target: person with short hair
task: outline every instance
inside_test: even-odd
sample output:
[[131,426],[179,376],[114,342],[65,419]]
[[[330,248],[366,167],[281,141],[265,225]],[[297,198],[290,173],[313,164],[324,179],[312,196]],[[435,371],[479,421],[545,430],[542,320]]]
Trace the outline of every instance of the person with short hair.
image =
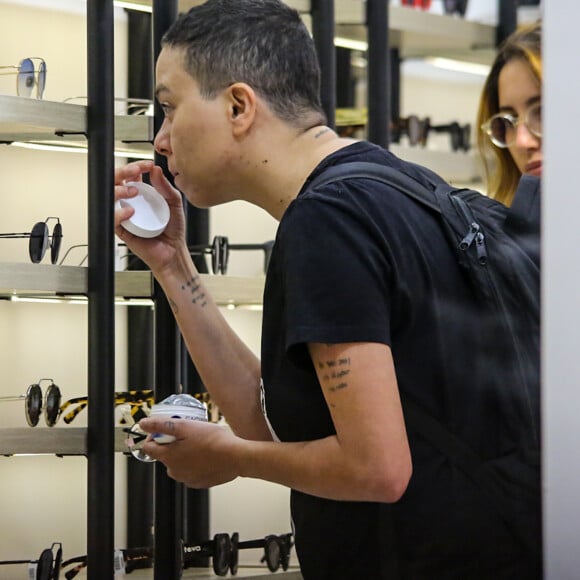
[[[156,97],[165,115],[153,146],[165,158],[174,185],[152,161],[138,161],[116,169],[115,200],[123,201],[138,193],[128,183],[146,175],[170,205],[170,220],[163,234],[151,239],[135,237],[120,225],[134,214],[126,204],[115,212],[116,234],[148,265],[166,295],[203,383],[229,425],[151,418],[140,421],[146,432],[174,434],[173,444],[144,443],[144,452],[165,464],[169,476],[193,488],[208,488],[241,477],[260,479],[290,487],[296,550],[304,580],[482,579],[539,578],[538,562],[526,552],[478,486],[429,441],[408,426],[400,396],[410,399],[449,428],[499,471],[527,462],[525,443],[539,444],[538,361],[531,360],[529,392],[520,392],[509,379],[521,364],[492,348],[501,330],[496,319],[483,316],[481,303],[458,261],[438,215],[392,187],[362,176],[313,187],[312,181],[330,167],[360,160],[392,167],[428,188],[432,173],[368,142],[339,137],[328,125],[320,103],[320,72],[314,44],[297,11],[278,0],[209,0],[181,15],[165,34],[156,66]],[[182,195],[196,207],[211,207],[241,199],[264,209],[279,222],[265,281],[260,360],[235,334],[212,299],[193,262],[186,243]],[[506,375],[499,390],[490,385],[490,369]],[[539,496],[530,515],[539,517]]]

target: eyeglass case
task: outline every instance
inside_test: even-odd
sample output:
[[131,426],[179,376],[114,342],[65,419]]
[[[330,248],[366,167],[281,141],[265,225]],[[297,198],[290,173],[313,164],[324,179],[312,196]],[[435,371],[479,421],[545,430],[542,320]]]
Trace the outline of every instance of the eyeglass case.
[[130,206],[135,209],[135,213],[127,220],[120,222],[122,226],[131,233],[137,236],[145,238],[152,238],[157,236],[163,232],[169,222],[170,214],[169,206],[161,194],[154,188],[150,185],[142,182],[129,182],[125,185],[136,187],[139,192],[135,197],[117,201],[116,206],[119,208]]

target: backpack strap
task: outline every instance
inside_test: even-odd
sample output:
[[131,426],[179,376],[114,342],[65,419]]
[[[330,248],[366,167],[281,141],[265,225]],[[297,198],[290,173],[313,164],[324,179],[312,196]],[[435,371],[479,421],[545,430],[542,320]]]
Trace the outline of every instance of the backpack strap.
[[350,162],[327,168],[309,183],[308,188],[313,189],[319,186],[329,184],[346,179],[362,178],[373,179],[387,184],[433,210],[441,214],[441,209],[435,198],[433,191],[437,186],[446,183],[438,176],[429,170],[421,168],[433,187],[429,189],[426,185],[397,169],[390,166],[369,162]]

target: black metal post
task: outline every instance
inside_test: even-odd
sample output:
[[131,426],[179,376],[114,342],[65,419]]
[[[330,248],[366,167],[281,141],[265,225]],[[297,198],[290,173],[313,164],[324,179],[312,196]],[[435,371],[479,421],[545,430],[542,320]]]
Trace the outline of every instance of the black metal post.
[[[170,580],[182,578],[182,552],[181,548],[182,532],[182,486],[167,476],[165,468],[162,464],[155,464],[155,528],[154,533],[155,543],[154,580]],[[181,340],[178,328],[167,300],[157,283],[155,283],[155,368],[156,400],[160,400],[173,393],[178,392],[181,381],[181,365],[180,360]],[[176,0],[153,0],[153,50],[155,62],[161,49],[161,37],[174,21],[177,15],[178,7]],[[159,130],[163,117],[159,104],[155,102],[154,125],[155,134]],[[164,168],[165,175],[169,176],[165,158],[156,154],[154,162]]]
[[[127,548],[154,547],[154,478],[155,470],[152,464],[139,462],[130,456],[127,460]],[[153,99],[153,70],[152,21],[151,14],[139,11],[127,10],[128,24],[128,57],[127,66],[128,74],[127,88],[129,98]],[[155,388],[154,367],[155,354],[154,349],[154,311],[148,308],[129,308],[127,314],[127,367],[128,385],[132,388]],[[147,269],[146,265],[133,255],[127,265],[127,269],[136,270]]]
[[366,20],[368,36],[368,140],[387,149],[390,141],[390,130],[389,123],[391,118],[390,109],[389,80],[389,0],[367,0],[366,7]]
[[[389,120],[397,124],[400,117],[400,95],[401,97],[400,80],[401,62],[400,53],[398,48],[391,48],[389,52],[390,56],[389,81],[390,97],[390,105]],[[395,134],[398,137],[398,131],[390,131],[390,142],[398,142],[398,138],[395,140]]]
[[336,57],[334,43],[334,0],[311,0],[312,32],[317,51],[321,69],[321,102],[327,118],[328,127],[335,128],[336,92]]
[[498,21],[496,41],[496,45],[498,46],[517,28],[517,14],[518,0],[498,0]]
[[89,253],[88,282],[88,326],[89,330],[88,361],[88,423],[87,446],[88,465],[87,486],[87,529],[88,579],[101,580],[113,577],[114,531],[114,355],[115,351],[114,296],[114,217],[114,24],[112,0],[87,0],[87,76],[88,96],[87,119],[88,154],[88,231]]

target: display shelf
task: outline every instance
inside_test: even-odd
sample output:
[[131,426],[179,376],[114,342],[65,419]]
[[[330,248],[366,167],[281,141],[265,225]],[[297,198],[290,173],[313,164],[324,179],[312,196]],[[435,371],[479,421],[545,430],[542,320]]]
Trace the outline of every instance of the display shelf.
[[[399,49],[401,58],[413,58],[429,56],[445,56],[477,62],[489,63],[495,54],[496,26],[447,15],[437,14],[428,11],[402,6],[389,6],[389,45]],[[337,0],[335,9],[336,19],[336,36],[363,42],[367,40],[364,0]]]
[[[13,455],[33,455],[38,454],[63,455],[87,455],[87,429],[82,427],[23,427],[21,428],[2,428],[0,431],[2,438],[0,445],[0,455],[8,456]],[[114,444],[115,452],[128,452],[125,440],[127,435],[120,426],[115,431],[115,440]]]
[[[61,147],[78,148],[86,148],[86,113],[87,107],[83,105],[4,95],[0,95],[0,142],[6,144],[17,143],[35,143]],[[141,155],[152,152],[153,118],[147,115],[115,115],[115,147],[117,152],[136,155]]]
[[[262,567],[239,565],[237,574],[233,577],[229,572],[226,577],[231,579],[242,578],[245,580],[265,580],[269,579],[288,580],[303,580],[303,576],[299,570],[291,566],[287,571],[280,570],[273,573],[268,570],[265,565]],[[216,576],[210,568],[190,568],[183,571],[182,580],[194,579],[201,580],[216,580],[224,576]],[[141,580],[151,580],[153,577],[153,571],[149,569],[139,569],[125,575],[116,575],[114,579]],[[87,572],[83,571],[75,578],[85,578]]]
[[[88,267],[19,263],[0,263],[0,297],[5,299],[24,298],[68,299],[86,295]],[[261,304],[264,285],[264,276],[243,277],[201,274],[201,278],[212,297],[219,305],[250,306]],[[149,298],[153,296],[153,277],[150,271],[120,271],[115,273],[115,295],[120,298],[130,299]]]

